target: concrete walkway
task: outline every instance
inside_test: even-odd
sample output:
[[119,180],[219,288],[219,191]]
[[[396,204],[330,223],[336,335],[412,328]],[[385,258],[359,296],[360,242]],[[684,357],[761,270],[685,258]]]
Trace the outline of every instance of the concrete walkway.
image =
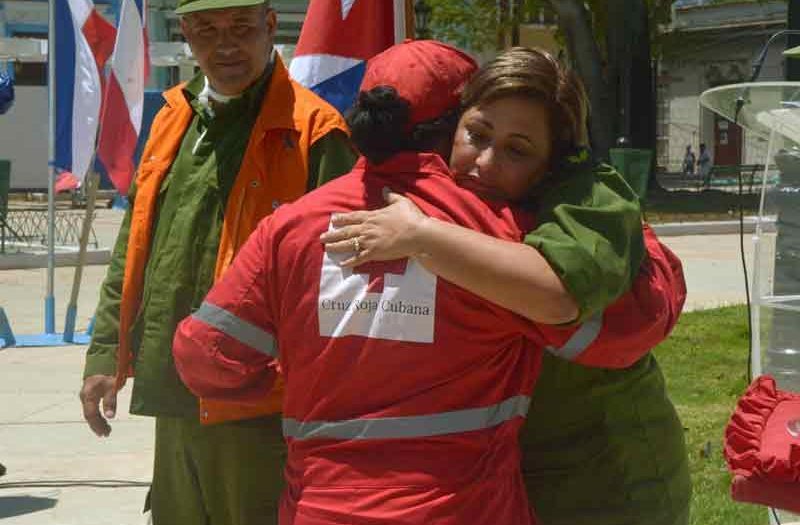
[[[110,437],[103,439],[96,438],[82,420],[78,397],[85,346],[67,346],[46,348],[11,348],[0,351],[0,462],[6,465],[8,473],[0,479],[0,519],[3,525],[137,525],[143,523],[141,510],[152,467],[153,439],[153,419],[127,416],[129,387],[123,391],[119,400],[119,414]],[[669,235],[662,238],[683,260],[689,292],[686,308],[695,309],[742,302],[745,298],[738,249],[738,235]],[[15,332],[25,334],[41,333],[43,326],[43,304],[46,271],[38,269],[0,271],[0,305],[6,310]],[[78,329],[84,329],[97,301],[98,289],[106,269],[105,265],[86,268],[79,304]],[[121,212],[100,209],[97,234],[102,246],[110,248],[121,217]],[[63,326],[64,307],[69,295],[72,276],[72,268],[58,268],[56,274],[57,328]]]

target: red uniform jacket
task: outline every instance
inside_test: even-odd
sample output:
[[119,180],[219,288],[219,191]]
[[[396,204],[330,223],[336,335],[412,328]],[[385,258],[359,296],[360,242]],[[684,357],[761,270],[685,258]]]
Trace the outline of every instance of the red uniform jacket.
[[412,197],[425,214],[503,239],[518,241],[533,227],[533,217],[503,205],[489,204],[455,184],[442,160],[437,155],[404,153],[377,167],[360,161],[351,173],[277,211],[260,225],[198,311],[180,325],[173,348],[178,371],[191,390],[204,397],[255,403],[266,395],[278,373],[285,374],[284,432],[288,445],[287,488],[281,507],[281,524],[318,525],[356,522],[366,524],[485,524],[524,525],[532,523],[519,470],[517,431],[527,410],[544,347],[577,358],[589,352],[597,364],[619,365],[618,345],[636,346],[639,357],[664,337],[673,323],[670,310],[677,295],[665,298],[662,292],[676,276],[671,267],[655,264],[645,279],[641,299],[630,293],[627,306],[643,307],[651,325],[616,330],[613,341],[601,332],[602,320],[569,329],[543,328],[429,273],[414,259],[366,265],[353,271],[338,266],[345,257],[325,253],[318,237],[330,227],[331,213],[380,207],[384,186]]

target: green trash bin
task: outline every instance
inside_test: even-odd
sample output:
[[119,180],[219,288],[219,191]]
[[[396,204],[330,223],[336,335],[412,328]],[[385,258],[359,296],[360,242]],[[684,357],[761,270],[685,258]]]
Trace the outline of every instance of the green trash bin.
[[5,219],[8,203],[8,195],[10,187],[10,174],[11,162],[8,160],[4,160],[0,159],[0,219]]
[[11,162],[8,160],[4,160],[0,159],[0,253],[5,253],[6,222],[6,218],[8,206],[8,196],[10,185],[10,172]]
[[645,199],[648,185],[652,159],[652,150],[646,149],[622,148],[611,148],[609,152],[611,163],[621,174],[637,195],[643,200]]

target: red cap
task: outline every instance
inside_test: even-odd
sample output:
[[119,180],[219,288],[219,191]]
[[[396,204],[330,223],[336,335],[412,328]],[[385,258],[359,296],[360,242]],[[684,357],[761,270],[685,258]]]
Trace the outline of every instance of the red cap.
[[392,46],[369,60],[360,90],[367,91],[378,86],[389,86],[394,88],[402,98],[409,102],[411,107],[410,125],[415,125],[438,117],[459,105],[461,92],[464,86],[478,67],[476,62],[467,54],[455,48],[436,41],[428,40],[411,40]]

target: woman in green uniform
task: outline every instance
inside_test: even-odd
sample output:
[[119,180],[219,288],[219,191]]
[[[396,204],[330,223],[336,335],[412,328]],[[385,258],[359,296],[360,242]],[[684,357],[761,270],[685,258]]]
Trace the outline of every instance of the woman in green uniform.
[[[333,220],[340,230],[322,237],[329,250],[348,249],[358,237],[361,252],[346,264],[354,266],[368,261],[420,256],[429,270],[475,293],[539,323],[583,322],[592,319],[629,288],[645,255],[638,197],[611,167],[593,162],[586,148],[586,98],[579,80],[548,54],[537,50],[514,47],[485,65],[466,87],[462,98],[464,111],[454,138],[451,168],[461,184],[499,200],[512,200],[535,208],[540,224],[521,244],[502,241],[425,217],[408,199],[388,192],[386,209],[342,215]],[[654,356],[649,354],[628,369],[610,371],[583,367],[547,354],[522,438],[523,468],[531,503],[543,525],[682,525],[687,523],[691,488],[682,426],[666,393],[663,377]],[[548,109],[548,122],[525,117],[525,100],[543,104]],[[548,126],[551,144],[536,144],[528,139],[530,126]],[[557,284],[566,292],[563,300],[552,301]],[[528,181],[524,188],[508,187],[509,179]]]

